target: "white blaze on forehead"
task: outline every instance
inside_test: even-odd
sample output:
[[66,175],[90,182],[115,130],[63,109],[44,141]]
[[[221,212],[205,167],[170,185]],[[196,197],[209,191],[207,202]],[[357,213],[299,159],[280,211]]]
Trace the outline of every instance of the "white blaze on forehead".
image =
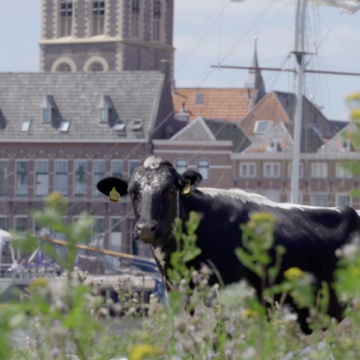
[[272,201],[264,196],[254,193],[248,193],[242,190],[238,189],[231,189],[227,190],[211,188],[198,188],[198,190],[205,194],[209,195],[213,197],[220,196],[226,196],[231,198],[235,200],[239,200],[244,203],[248,202],[253,203],[260,205],[264,205],[276,208],[280,208],[289,210],[294,208],[299,209],[303,211],[306,209],[323,209],[332,210],[337,212],[341,212],[339,208],[331,207],[331,208],[311,206],[287,203],[277,203]]
[[158,261],[160,264],[163,269],[165,265],[165,260],[166,254],[162,251],[161,247],[157,247],[154,249],[153,247],[153,253],[155,257]]
[[151,192],[156,192],[160,190],[163,179],[164,179],[162,175],[157,173],[152,174],[149,178],[145,175],[141,175],[137,173],[134,174],[134,179],[138,184],[140,188],[140,192],[150,193]]
[[159,168],[163,162],[163,159],[158,156],[154,155],[153,156],[149,156],[144,162],[143,165],[145,169],[149,169],[154,170]]

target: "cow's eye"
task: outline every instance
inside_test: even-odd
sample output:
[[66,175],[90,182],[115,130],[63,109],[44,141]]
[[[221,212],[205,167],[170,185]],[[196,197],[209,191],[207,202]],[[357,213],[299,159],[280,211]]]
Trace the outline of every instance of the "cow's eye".
[[176,194],[176,189],[172,188],[170,189],[169,190],[169,194],[174,195]]

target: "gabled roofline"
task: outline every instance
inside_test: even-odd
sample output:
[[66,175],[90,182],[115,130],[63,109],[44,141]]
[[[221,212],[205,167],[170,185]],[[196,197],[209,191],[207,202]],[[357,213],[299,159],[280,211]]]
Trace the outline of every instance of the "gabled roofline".
[[[151,118],[149,124],[149,134],[147,134],[147,137],[150,138],[154,132],[156,122],[159,112],[160,103],[163,92],[165,80],[167,78],[162,73],[162,77],[161,77],[158,85],[158,89],[155,104],[154,102],[153,108],[151,112]],[[168,119],[161,119],[162,122]]]
[[190,128],[197,122],[202,122],[200,123],[204,126],[205,130],[213,141],[216,141],[215,137],[207,126],[202,117],[198,117],[193,121],[191,122],[183,128],[177,133],[170,138],[169,140],[172,140],[177,141],[177,137],[182,134]]
[[[238,123],[241,125],[241,123],[251,115],[262,103],[266,99],[273,93],[271,92],[269,93],[267,93],[255,106],[244,118],[240,119]],[[251,105],[249,103],[249,109]]]
[[228,140],[205,141],[193,140],[181,140],[161,139],[163,140],[158,139],[156,140],[152,140],[153,145],[164,145],[176,147],[177,146],[207,146],[222,147],[233,146],[233,145],[232,141]]

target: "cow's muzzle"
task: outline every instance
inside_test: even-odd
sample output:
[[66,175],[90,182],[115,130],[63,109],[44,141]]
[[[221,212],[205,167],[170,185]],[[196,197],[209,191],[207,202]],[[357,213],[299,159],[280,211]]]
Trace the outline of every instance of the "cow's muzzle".
[[155,232],[157,228],[157,222],[152,220],[148,220],[150,221],[142,221],[138,222],[135,226],[135,230],[136,234],[140,241],[145,242],[143,243],[148,243],[152,242],[155,238]]

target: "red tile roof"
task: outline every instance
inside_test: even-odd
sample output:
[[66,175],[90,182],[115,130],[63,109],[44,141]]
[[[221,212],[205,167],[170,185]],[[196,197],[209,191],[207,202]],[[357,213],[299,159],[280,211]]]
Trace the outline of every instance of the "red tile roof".
[[[198,117],[226,120],[236,122],[245,117],[248,113],[251,99],[248,96],[248,89],[224,88],[176,88],[173,92],[173,100],[175,111],[179,113],[181,112],[184,105],[190,115],[190,121],[192,121]],[[196,105],[196,98],[197,94],[203,94],[203,100],[201,105]]]
[[273,92],[262,99],[254,109],[243,120],[240,125],[242,129],[247,135],[251,137],[255,135],[254,130],[255,125],[256,121],[263,120],[273,121],[273,125],[277,124],[281,120],[288,124],[290,121],[288,115],[284,109],[279,102],[277,98]]

